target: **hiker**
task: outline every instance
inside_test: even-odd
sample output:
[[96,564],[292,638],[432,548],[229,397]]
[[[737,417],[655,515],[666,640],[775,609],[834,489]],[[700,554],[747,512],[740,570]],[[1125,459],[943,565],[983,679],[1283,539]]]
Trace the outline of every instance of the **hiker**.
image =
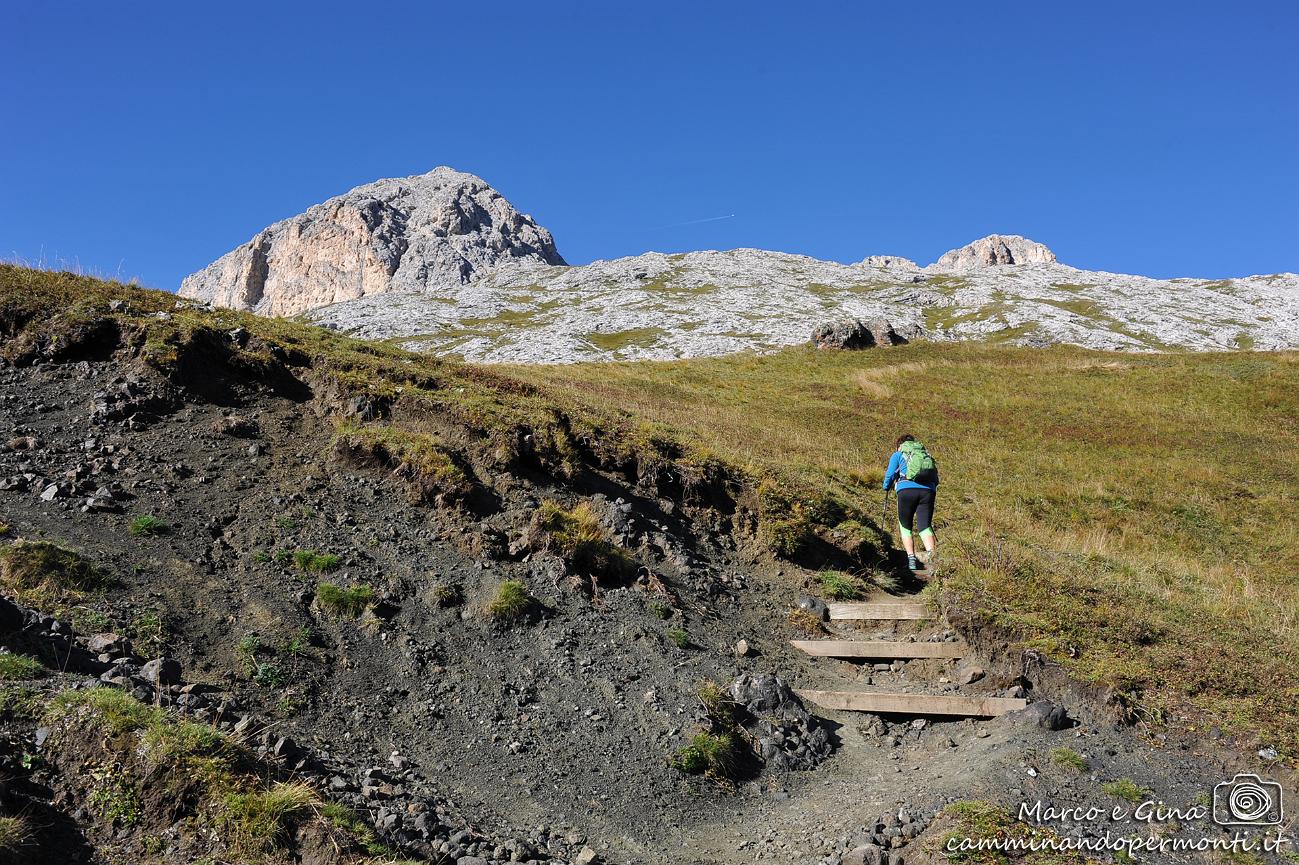
[[896,443],[896,449],[889,461],[883,481],[884,491],[895,488],[899,524],[903,545],[908,557],[908,566],[911,571],[921,570],[916,556],[913,532],[918,530],[932,568],[935,546],[935,537],[932,525],[936,491],[939,482],[937,466],[922,444],[909,434],[900,437]]

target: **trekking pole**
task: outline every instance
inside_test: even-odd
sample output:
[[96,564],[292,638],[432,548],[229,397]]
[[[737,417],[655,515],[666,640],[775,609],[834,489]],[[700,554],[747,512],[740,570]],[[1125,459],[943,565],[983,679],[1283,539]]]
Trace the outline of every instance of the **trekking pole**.
[[882,510],[882,515],[881,528],[891,531],[889,528],[888,511],[889,491],[886,487],[884,491]]

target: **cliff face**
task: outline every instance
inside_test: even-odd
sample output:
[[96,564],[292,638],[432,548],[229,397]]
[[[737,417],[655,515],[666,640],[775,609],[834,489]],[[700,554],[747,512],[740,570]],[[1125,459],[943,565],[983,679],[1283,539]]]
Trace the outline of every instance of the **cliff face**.
[[266,228],[249,241],[184,280],[179,295],[268,315],[290,315],[321,306],[398,290],[434,292],[473,281],[490,269],[521,262],[564,265],[551,235],[478,177],[442,167],[420,176],[379,180],[359,187]]

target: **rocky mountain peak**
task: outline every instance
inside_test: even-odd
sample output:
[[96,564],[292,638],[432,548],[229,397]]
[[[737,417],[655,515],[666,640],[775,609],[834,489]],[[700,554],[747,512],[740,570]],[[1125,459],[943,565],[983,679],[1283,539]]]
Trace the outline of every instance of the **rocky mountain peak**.
[[932,266],[935,270],[967,270],[1005,265],[1038,264],[1052,264],[1058,262],[1054,253],[1044,245],[1018,235],[1003,235],[993,234],[956,249],[950,250],[939,258]]
[[481,178],[443,166],[422,175],[384,179],[362,185],[261,230],[256,236],[183,281],[179,295],[269,315],[290,315],[327,304],[395,291],[436,291],[474,281],[488,270],[513,263],[565,265],[549,232],[517,209]]

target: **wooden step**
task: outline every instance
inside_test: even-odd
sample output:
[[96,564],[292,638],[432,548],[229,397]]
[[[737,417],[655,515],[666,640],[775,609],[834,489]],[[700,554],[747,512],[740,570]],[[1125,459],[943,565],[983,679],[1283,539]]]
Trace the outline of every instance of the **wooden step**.
[[798,690],[800,697],[825,709],[868,712],[882,714],[956,716],[961,717],[994,717],[1027,707],[1027,700],[1013,698],[975,697],[898,693],[857,692]]
[[950,659],[965,657],[970,647],[958,642],[914,642],[892,641],[836,640],[792,640],[791,644],[809,655],[821,657],[896,659],[912,659],[927,658]]
[[888,602],[864,602],[828,603],[829,616],[831,620],[924,620],[934,618],[927,604],[911,602],[890,601]]

